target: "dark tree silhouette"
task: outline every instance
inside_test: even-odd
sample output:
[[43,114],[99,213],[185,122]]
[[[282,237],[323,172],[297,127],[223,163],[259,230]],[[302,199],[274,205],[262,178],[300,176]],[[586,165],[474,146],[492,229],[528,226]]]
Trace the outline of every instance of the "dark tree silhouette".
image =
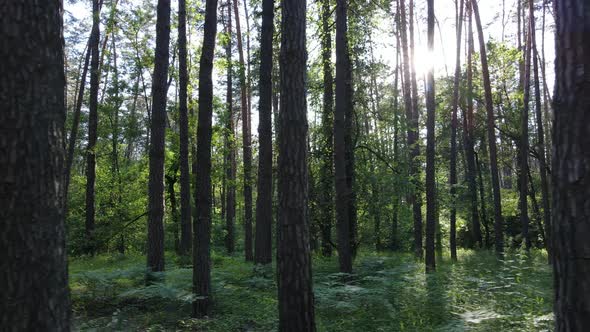
[[211,149],[212,127],[213,97],[213,83],[212,78],[213,62],[217,24],[217,0],[206,0],[206,7],[203,46],[200,60],[199,77],[199,112],[197,132],[196,183],[195,203],[197,212],[194,221],[193,262],[193,290],[197,297],[193,304],[193,316],[200,317],[206,316],[210,312],[212,300],[211,295],[211,266],[210,253],[211,231],[211,208],[212,200],[211,177]]
[[314,302],[312,283],[308,214],[307,115],[305,85],[307,56],[306,49],[306,0],[281,0],[281,22],[280,85],[281,93],[278,126],[278,175],[279,213],[277,237],[277,262],[279,317],[279,330],[283,332],[298,332],[315,331]]
[[168,68],[169,62],[170,18],[170,0],[158,0],[156,30],[156,44],[152,90],[152,111],[150,128],[151,134],[149,153],[149,177],[148,188],[149,202],[148,211],[147,266],[149,271],[164,271],[164,231],[163,227],[164,211],[164,202],[163,198],[164,188],[165,135]]
[[554,187],[553,198],[553,233],[555,304],[555,331],[590,331],[590,241],[590,229],[588,221],[590,217],[590,178],[589,174],[590,156],[590,83],[588,72],[590,49],[590,6],[586,1],[558,0],[554,2],[556,18],[556,82],[554,100],[552,183]]
[[0,204],[2,208],[0,214],[0,274],[0,329],[8,331],[70,331],[70,305],[65,242],[64,214],[64,170],[65,166],[64,135],[65,108],[64,43],[62,32],[62,1],[25,2],[16,0],[7,0],[2,3],[2,26],[0,34],[0,129]]

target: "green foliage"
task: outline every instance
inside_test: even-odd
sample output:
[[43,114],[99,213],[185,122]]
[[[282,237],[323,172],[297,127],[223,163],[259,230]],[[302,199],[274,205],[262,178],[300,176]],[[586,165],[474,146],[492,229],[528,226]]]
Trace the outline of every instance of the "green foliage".
[[[529,254],[519,250],[509,250],[504,261],[498,261],[492,253],[459,250],[459,262],[451,263],[446,256],[439,260],[437,272],[425,276],[423,265],[417,262],[408,254],[380,254],[361,252],[355,264],[355,274],[346,276],[337,272],[337,259],[314,258],[314,288],[318,331],[535,331],[550,330],[552,325],[551,304],[551,270],[546,264],[546,253],[535,251]],[[278,325],[275,276],[273,265],[253,266],[239,257],[222,256],[213,251],[213,268],[214,306],[212,316],[204,319],[190,319],[192,295],[192,268],[169,264],[161,282],[146,287],[144,260],[143,256],[99,256],[89,259],[75,259],[70,264],[72,296],[75,316],[75,328],[81,330],[105,329],[110,330],[202,331],[277,331]],[[169,256],[166,262],[174,262],[174,256]]]

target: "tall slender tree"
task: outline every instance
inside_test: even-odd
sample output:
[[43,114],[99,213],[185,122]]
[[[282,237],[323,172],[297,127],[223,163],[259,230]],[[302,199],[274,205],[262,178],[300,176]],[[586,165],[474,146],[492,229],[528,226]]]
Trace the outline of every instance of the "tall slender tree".
[[180,172],[181,206],[181,222],[180,243],[179,250],[181,254],[185,255],[189,254],[192,246],[191,206],[190,197],[190,183],[189,158],[189,132],[188,119],[187,96],[188,83],[187,52],[186,19],[186,0],[179,0],[178,17],[178,41],[179,63],[179,115],[180,119],[179,123],[180,129]]
[[166,123],[167,80],[168,76],[170,30],[170,0],[158,0],[156,30],[156,44],[152,90],[152,111],[150,128],[151,134],[149,153],[149,178],[148,187],[149,203],[148,210],[147,265],[149,271],[163,271],[165,263],[164,258],[164,231],[163,227],[164,211],[164,202],[163,198],[164,190],[165,129]]
[[319,176],[319,191],[318,196],[320,208],[319,213],[320,213],[319,220],[321,236],[321,251],[323,256],[331,256],[332,252],[332,227],[334,215],[334,171],[333,140],[334,84],[333,69],[331,57],[332,55],[332,33],[331,22],[332,12],[330,4],[330,0],[322,0],[321,5],[322,55],[323,89],[323,99],[321,123],[322,139],[322,153],[321,170]]
[[[473,99],[473,64],[472,60],[474,51],[474,45],[472,23],[472,10],[471,1],[467,1],[466,6],[466,12],[468,24],[467,37],[467,62],[466,75],[467,80],[466,103],[466,111],[463,117],[463,128],[464,146],[467,169],[466,176],[468,187],[470,205],[472,234],[475,244],[483,245],[480,223],[480,219],[478,211],[477,192],[477,182],[476,178],[477,174],[476,160],[475,156],[474,147],[475,134],[474,133],[475,123]],[[481,204],[486,204],[483,200]],[[484,210],[481,214],[485,214]]]
[[[435,160],[435,97],[434,74],[433,64],[431,62],[427,70],[426,87],[426,96],[427,118],[426,124],[427,128],[426,170],[426,198],[427,202],[426,239],[426,251],[425,262],[427,271],[434,271],[436,266],[435,255],[436,206]],[[428,51],[432,54],[434,47],[434,0],[428,0],[427,19],[427,39]]]
[[272,228],[272,118],[272,78],[273,50],[274,15],[274,0],[263,0],[261,39],[260,45],[261,53],[259,87],[260,92],[259,105],[259,145],[258,194],[257,198],[256,221],[255,263],[266,264],[272,262],[272,236],[271,232]]
[[306,0],[281,0],[281,28],[280,77],[281,91],[278,136],[278,168],[279,214],[277,238],[277,260],[279,319],[279,331],[284,332],[295,331],[300,332],[315,331],[314,301],[312,282],[308,213],[307,114],[306,90],[305,86],[307,57],[306,48]]
[[519,190],[520,198],[519,202],[520,218],[522,230],[522,236],[526,249],[529,250],[531,245],[529,233],[529,226],[528,203],[527,197],[528,191],[528,174],[529,132],[528,128],[529,120],[530,83],[531,55],[531,48],[532,42],[530,38],[531,34],[528,32],[524,51],[525,62],[523,82],[523,102],[521,114],[521,121],[520,125],[521,129],[520,142],[520,177]]
[[225,166],[226,164],[225,177],[227,182],[227,186],[225,210],[225,214],[226,232],[224,241],[227,252],[231,254],[235,248],[235,226],[236,204],[236,159],[234,127],[233,98],[233,74],[232,51],[232,9],[231,0],[227,0],[227,34],[228,36],[226,48],[226,59],[228,64],[227,69],[226,111],[225,144],[226,155]]
[[350,188],[348,183],[346,149],[346,108],[350,106],[348,102],[350,92],[350,62],[348,50],[347,25],[347,0],[337,0],[336,5],[336,85],[335,93],[336,99],[334,117],[334,155],[336,203],[336,213],[338,233],[338,250],[339,256],[340,272],[347,273],[352,273],[352,250],[351,235],[349,202],[351,193]]
[[584,331],[590,329],[590,258],[590,245],[588,241],[590,230],[588,226],[590,199],[590,178],[587,173],[590,162],[590,131],[588,125],[590,121],[590,80],[588,80],[588,61],[590,54],[590,5],[585,1],[559,0],[553,3],[556,16],[556,59],[555,66],[556,80],[554,100],[552,183],[554,187],[553,198],[552,232],[555,291],[555,331]]
[[450,242],[451,260],[457,260],[456,231],[456,204],[457,164],[457,113],[459,98],[459,87],[461,71],[461,64],[460,60],[461,56],[461,38],[463,15],[463,0],[457,2],[458,7],[456,10],[457,15],[456,24],[456,58],[454,78],[453,96],[451,122],[450,151],[450,174],[449,178],[450,186],[451,203],[450,216]]
[[89,46],[91,50],[90,75],[89,113],[88,124],[88,139],[86,153],[86,211],[85,227],[87,239],[87,253],[94,254],[96,249],[96,245],[94,236],[95,222],[95,193],[96,171],[96,153],[95,148],[97,140],[98,112],[98,92],[100,80],[99,75],[99,55],[100,19],[99,0],[93,0],[92,5],[92,14],[93,20],[91,38],[92,40]]
[[241,30],[238,4],[237,0],[234,0],[234,10],[236,26],[236,32],[239,60],[240,64],[239,71],[242,124],[243,162],[244,163],[243,176],[244,212],[244,232],[245,230],[244,243],[245,257],[246,261],[253,261],[252,238],[252,181],[251,177],[252,159],[251,137],[250,124],[250,118],[248,100],[247,78],[246,73],[246,61],[244,55],[242,36]]
[[408,203],[412,205],[413,209],[414,233],[414,250],[416,258],[422,258],[422,227],[421,208],[415,208],[421,205],[417,202],[418,198],[417,178],[417,168],[414,160],[414,156],[417,150],[419,153],[417,130],[417,121],[414,128],[414,108],[412,95],[410,49],[408,44],[406,7],[405,0],[399,0],[401,45],[403,57],[402,65],[403,71],[402,81],[404,100],[404,105],[406,118],[407,138],[407,145],[410,150],[409,157],[409,173],[412,185],[408,197]]
[[[79,83],[79,87],[74,108],[74,113],[68,141],[66,158],[65,173],[65,177],[64,200],[67,202],[70,179],[71,179],[71,168],[73,163],[75,148],[81,116],[81,112],[84,96],[88,71],[92,50],[91,45],[93,38],[93,32],[91,32],[88,43],[83,65],[82,66],[82,71]],[[65,207],[67,208],[67,203]]]
[[0,56],[3,60],[0,66],[0,122],[2,130],[0,168],[0,205],[2,209],[0,252],[0,284],[3,288],[0,298],[0,326],[4,329],[14,331],[70,331],[70,305],[65,242],[64,211],[64,175],[65,153],[64,149],[65,93],[63,21],[62,16],[63,10],[62,1],[23,2],[16,0],[9,0],[2,3],[3,27],[0,31]]
[[545,245],[548,252],[549,260],[551,262],[551,214],[549,192],[549,188],[547,176],[547,164],[545,140],[545,133],[541,102],[541,93],[539,79],[539,68],[536,43],[536,33],[534,7],[533,1],[529,2],[529,20],[531,27],[532,54],[533,60],[534,85],[535,97],[535,109],[537,129],[537,152],[540,164],[539,170],[541,183],[541,189],[545,237],[546,241]]
[[471,0],[473,14],[475,17],[480,49],[480,58],[482,66],[481,70],[483,79],[485,103],[487,118],[488,150],[489,148],[490,169],[492,184],[494,207],[494,221],[495,243],[495,251],[499,256],[503,256],[504,246],[504,226],[502,214],[500,186],[499,180],[496,139],[494,110],[491,85],[487,57],[486,46],[483,33],[482,25],[479,13],[478,5],[476,0]]
[[213,97],[213,83],[212,78],[213,62],[217,24],[217,0],[206,0],[204,37],[199,70],[199,111],[197,133],[197,152],[196,161],[197,165],[195,203],[197,211],[193,229],[195,238],[193,242],[193,291],[197,296],[193,303],[193,316],[202,317],[209,314],[211,307],[211,266],[210,253],[211,231],[211,208],[212,200],[211,177],[211,149],[212,127]]

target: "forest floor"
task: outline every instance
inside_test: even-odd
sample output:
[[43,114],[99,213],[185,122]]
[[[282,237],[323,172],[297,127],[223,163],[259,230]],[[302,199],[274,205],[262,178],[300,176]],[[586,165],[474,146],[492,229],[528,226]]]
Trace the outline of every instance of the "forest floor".
[[[337,260],[314,257],[313,268],[317,331],[551,331],[553,322],[551,270],[544,252],[533,252],[528,256],[517,252],[507,253],[504,261],[498,261],[491,252],[459,251],[459,261],[453,264],[447,256],[438,262],[437,272],[425,276],[423,264],[417,263],[410,254],[361,252],[355,261],[355,275],[348,284],[341,283],[342,275],[338,273]],[[75,258],[70,261],[70,278],[75,330],[94,331],[277,331],[278,322],[275,275],[272,267],[256,267],[243,261],[242,256],[222,256],[214,253],[212,258],[214,302],[213,315],[207,319],[191,319],[191,301],[192,267],[180,265],[181,258],[167,254],[165,282],[145,287],[145,257],[137,255],[122,255]]]

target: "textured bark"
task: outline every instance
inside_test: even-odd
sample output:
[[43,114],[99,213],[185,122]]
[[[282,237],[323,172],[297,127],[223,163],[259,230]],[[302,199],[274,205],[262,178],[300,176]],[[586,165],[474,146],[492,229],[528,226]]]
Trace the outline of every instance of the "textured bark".
[[279,331],[286,332],[291,331],[296,332],[315,331],[314,300],[312,285],[311,260],[309,240],[308,208],[307,121],[307,105],[305,92],[306,64],[306,0],[282,0],[281,5],[282,12],[281,22],[280,80],[281,88],[278,139],[279,150],[278,163],[279,216],[277,238],[277,260],[279,319]]
[[272,153],[272,81],[274,14],[274,0],[263,0],[261,40],[260,42],[261,52],[259,87],[260,94],[259,105],[259,155],[258,188],[256,215],[255,263],[266,264],[272,262],[272,166],[273,162]]
[[166,107],[167,95],[167,82],[169,59],[170,21],[170,0],[158,0],[156,31],[156,44],[152,90],[152,97],[151,136],[149,154],[148,210],[147,265],[149,271],[164,271],[164,231],[163,227],[164,211],[164,170],[165,148]]
[[204,37],[199,70],[199,112],[198,117],[196,161],[197,165],[195,202],[197,211],[193,229],[195,238],[193,242],[193,292],[198,297],[193,303],[193,317],[202,317],[209,314],[212,302],[211,295],[211,266],[210,253],[211,231],[211,206],[212,200],[211,177],[211,149],[212,127],[213,95],[213,86],[212,75],[217,23],[217,0],[207,0],[204,30]]
[[70,308],[65,241],[63,189],[64,185],[65,147],[64,124],[66,114],[65,94],[63,22],[62,17],[63,9],[61,1],[26,2],[14,0],[2,2],[3,27],[0,31],[0,90],[0,166],[0,250],[0,284],[3,288],[0,294],[0,326],[3,331],[70,331]]
[[322,255],[328,257],[332,255],[332,227],[334,216],[334,182],[333,131],[334,93],[333,89],[334,81],[331,54],[332,56],[331,20],[332,12],[329,0],[322,0],[321,7],[322,51],[323,79],[323,105],[321,121],[322,143],[322,152],[321,171],[319,175],[319,197],[320,213],[319,220],[321,236],[321,249]]
[[[435,171],[435,92],[433,67],[431,64],[427,71],[426,86],[426,96],[427,118],[426,124],[427,130],[426,169],[426,206],[427,210],[426,231],[426,254],[425,259],[426,271],[430,272],[434,271],[436,266],[435,255],[436,206],[436,194]],[[427,43],[429,52],[433,52],[434,44],[434,0],[428,0],[427,19]]]
[[589,71],[590,61],[590,3],[579,0],[559,0],[554,2],[556,17],[556,81],[554,99],[552,182],[554,187],[553,198],[553,239],[555,307],[555,331],[590,331],[590,235],[590,111],[590,88]]
[[93,0],[93,8],[92,13],[93,17],[92,34],[93,38],[90,44],[91,52],[91,68],[89,104],[88,139],[86,154],[86,187],[85,210],[85,228],[87,239],[86,249],[87,253],[94,254],[96,249],[96,245],[94,237],[95,219],[95,198],[96,162],[95,149],[97,138],[98,112],[99,67],[99,33],[100,13],[98,0]]
[[233,85],[232,87],[233,69],[231,52],[232,46],[232,39],[231,41],[232,29],[231,13],[232,11],[231,0],[227,0],[227,16],[228,20],[227,25],[228,43],[226,46],[226,57],[228,62],[227,75],[227,80],[226,101],[227,109],[225,135],[224,139],[225,141],[226,157],[225,164],[226,166],[225,173],[227,181],[227,186],[225,210],[225,216],[226,232],[224,241],[226,249],[229,254],[233,253],[235,249],[235,226],[236,204],[236,159],[234,127],[233,98]]
[[473,78],[472,59],[474,51],[472,24],[472,15],[471,2],[467,1],[467,17],[468,23],[467,40],[468,42],[467,49],[467,109],[463,120],[464,144],[466,163],[467,166],[466,175],[468,186],[468,193],[470,202],[471,222],[471,230],[474,241],[477,244],[482,245],[482,236],[477,201],[477,184],[476,177],[477,171],[475,158],[474,145],[475,136],[474,131],[475,125],[473,99]]
[[347,81],[350,65],[347,36],[347,0],[338,0],[336,6],[336,84],[335,95],[336,99],[334,117],[334,154],[336,205],[336,212],[338,235],[338,247],[340,272],[345,273],[352,273],[352,247],[350,230],[350,212],[349,205],[351,192],[347,180],[347,173],[346,138],[346,108],[349,106],[347,102],[349,90],[347,86],[351,83]]
[[519,199],[520,218],[522,230],[522,236],[526,249],[529,250],[531,245],[529,233],[529,225],[528,202],[527,198],[528,190],[528,176],[527,172],[528,168],[529,136],[528,126],[529,120],[530,83],[531,55],[531,47],[530,32],[526,41],[524,54],[525,58],[524,75],[522,79],[523,97],[523,103],[522,107],[520,129],[521,129],[519,157],[520,164]]
[[449,178],[450,186],[451,205],[450,214],[450,242],[451,260],[457,261],[456,235],[456,205],[457,165],[457,113],[459,98],[459,87],[461,71],[460,56],[461,58],[461,38],[463,15],[463,0],[457,3],[459,7],[457,12],[456,27],[456,40],[457,44],[456,49],[456,61],[455,65],[453,97],[452,105],[450,147],[450,174]]
[[533,2],[529,3],[529,20],[531,27],[531,32],[534,80],[535,102],[535,109],[537,128],[537,153],[539,157],[540,166],[539,173],[540,173],[543,216],[545,232],[544,235],[546,247],[549,258],[549,262],[551,262],[551,247],[550,243],[551,223],[551,211],[549,199],[549,188],[547,176],[547,163],[545,141],[545,136],[544,123],[542,114],[541,97],[541,93],[539,79],[539,68],[536,45],[536,35],[535,20]]
[[497,147],[496,143],[495,124],[494,112],[490,78],[487,59],[487,54],[480,16],[476,0],[471,0],[473,13],[475,17],[480,49],[480,56],[482,67],[482,72],[484,87],[485,104],[487,116],[488,147],[490,160],[490,169],[492,184],[494,207],[494,221],[495,243],[495,251],[499,256],[503,256],[504,246],[503,228],[504,228],[502,213],[500,187],[498,174]]
[[190,193],[189,149],[189,134],[187,100],[188,73],[187,64],[187,48],[186,25],[186,0],[179,0],[178,23],[178,41],[179,63],[179,111],[180,143],[180,184],[181,208],[180,225],[180,240],[179,251],[181,255],[187,255],[191,252],[192,242],[191,210]]
[[244,228],[245,234],[244,241],[245,261],[253,261],[252,238],[252,181],[251,177],[252,159],[251,137],[250,124],[250,115],[248,101],[248,94],[246,74],[246,66],[243,48],[238,6],[237,0],[234,0],[234,10],[236,26],[236,33],[238,50],[240,66],[239,70],[241,110],[242,118],[242,133],[244,173],[243,185],[244,203]]

